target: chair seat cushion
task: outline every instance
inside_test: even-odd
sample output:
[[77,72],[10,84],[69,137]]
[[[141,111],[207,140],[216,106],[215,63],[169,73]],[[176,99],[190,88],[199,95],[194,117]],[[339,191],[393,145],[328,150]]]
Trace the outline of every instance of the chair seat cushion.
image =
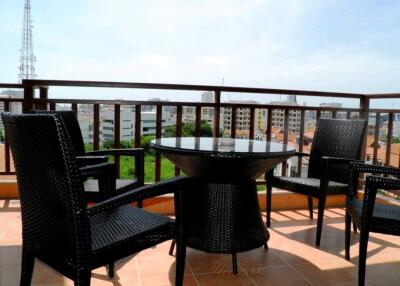
[[90,217],[90,222],[92,241],[92,250],[94,253],[99,251],[104,252],[107,248],[115,250],[120,246],[126,245],[133,242],[136,248],[145,248],[142,246],[152,246],[160,242],[173,238],[174,230],[174,220],[162,215],[151,213],[139,208],[132,207],[128,205],[124,205],[116,208],[110,211],[94,215]]
[[[278,176],[274,176],[272,180],[272,186],[285,190],[308,195],[318,196],[318,192],[320,187],[320,179],[312,178],[292,177]],[[330,194],[343,194],[347,192],[347,184],[345,184],[333,181],[329,181],[328,192]]]
[[[381,205],[375,204],[372,217],[369,225],[370,231],[383,233],[394,234],[400,234],[400,207],[393,205]],[[351,214],[353,219],[359,228],[361,227],[361,220],[363,204],[363,201],[355,199],[351,199],[351,200],[347,202],[347,209]]]

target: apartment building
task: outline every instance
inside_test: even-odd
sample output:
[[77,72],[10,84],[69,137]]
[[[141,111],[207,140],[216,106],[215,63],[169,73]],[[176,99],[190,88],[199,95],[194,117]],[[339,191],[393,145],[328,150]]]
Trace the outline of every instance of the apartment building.
[[[301,111],[299,110],[289,110],[288,127],[289,132],[294,133],[299,133],[300,131],[301,119]],[[275,127],[282,129],[284,128],[285,120],[285,110],[281,109],[273,109],[272,114],[272,126]],[[277,105],[294,106],[294,107],[299,105],[295,102],[290,102],[292,101],[284,102],[279,101],[277,102],[272,102],[269,104]]]
[[[120,117],[120,141],[130,141],[134,139],[135,133],[135,112],[130,110],[121,110]],[[101,132],[100,136],[102,142],[112,140],[114,140],[115,125],[114,122],[114,112],[102,112],[101,117],[101,121],[100,128]],[[156,135],[156,111],[141,111],[141,135]],[[161,126],[162,124],[162,132],[164,132],[165,127],[175,125],[175,122],[169,113],[163,112]]]

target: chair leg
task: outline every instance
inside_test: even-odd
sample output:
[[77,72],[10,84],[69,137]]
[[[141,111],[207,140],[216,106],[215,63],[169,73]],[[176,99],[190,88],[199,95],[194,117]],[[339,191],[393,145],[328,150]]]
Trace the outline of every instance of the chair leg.
[[353,220],[353,231],[356,232],[357,232],[357,226],[355,222]]
[[325,207],[326,201],[326,196],[323,196],[319,198],[318,205],[318,214],[317,229],[316,242],[316,246],[319,247],[320,245],[321,236],[322,232],[323,220]]
[[186,241],[182,233],[177,236],[179,236],[176,241],[173,241],[174,245],[176,242],[176,273],[175,286],[182,286],[183,284],[185,267],[186,251]]
[[359,259],[358,280],[358,286],[363,286],[365,283],[366,260],[367,254],[367,250],[369,235],[369,231],[362,228],[361,227],[360,234],[360,238]]
[[115,263],[113,262],[109,264],[108,267],[108,274],[109,278],[114,278],[115,274]]
[[346,210],[345,223],[345,258],[346,260],[350,260],[350,246],[351,230],[350,232],[352,222],[351,217]]
[[232,272],[235,274],[239,273],[238,272],[237,267],[238,269],[237,264],[237,256],[236,252],[233,252],[232,255]]
[[312,196],[308,196],[307,198],[308,202],[308,206],[310,219],[313,219],[313,198]]
[[266,198],[266,225],[269,229],[270,225],[271,216],[272,200],[272,187],[271,185],[267,183]]
[[74,282],[74,286],[90,286],[91,278],[91,272],[87,270],[82,270],[78,272],[77,277]]
[[175,246],[176,243],[175,240],[172,240],[170,247],[169,254],[171,256],[173,256],[173,253]]
[[35,257],[25,250],[23,250],[22,256],[21,275],[20,286],[30,286],[31,284],[32,277],[34,266],[34,261]]

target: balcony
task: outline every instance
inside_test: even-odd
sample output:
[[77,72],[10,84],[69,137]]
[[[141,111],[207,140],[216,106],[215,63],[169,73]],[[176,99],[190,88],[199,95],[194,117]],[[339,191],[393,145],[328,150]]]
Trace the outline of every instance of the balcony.
[[[310,221],[306,210],[277,211],[272,214],[273,226],[270,231],[271,237],[269,241],[270,249],[261,248],[239,254],[239,274],[235,275],[231,274],[231,259],[229,255],[207,254],[192,249],[188,249],[186,271],[184,285],[198,286],[203,285],[326,285],[357,285],[358,246],[359,234],[352,234],[351,249],[352,260],[348,261],[344,260],[344,210],[340,208],[330,208],[325,213],[324,237],[320,249],[314,248],[315,228],[315,221]],[[95,270],[91,278],[92,285],[151,285],[156,286],[173,285],[175,258],[168,255],[169,242],[167,242],[118,262],[116,266],[116,278],[110,279],[106,274],[105,267]],[[19,204],[18,200],[0,200],[0,285],[14,286],[19,285],[21,250],[21,225]],[[400,237],[371,234],[367,264],[367,285],[397,285],[400,278]],[[41,263],[36,263],[32,286],[74,285],[71,281]]]
[[[6,111],[28,111],[32,109],[56,110],[63,107],[81,113],[84,107],[90,123],[92,149],[97,150],[102,147],[102,110],[106,107],[113,115],[107,121],[113,124],[111,135],[114,147],[120,147],[122,143],[123,108],[134,110],[134,124],[130,129],[135,147],[140,147],[143,133],[144,112],[150,106],[154,106],[155,119],[154,134],[156,138],[163,137],[163,112],[167,109],[172,110],[176,136],[181,136],[184,123],[193,121],[195,137],[200,135],[202,120],[207,119],[212,125],[212,136],[242,137],[261,140],[272,140],[296,146],[299,152],[308,152],[313,134],[312,123],[322,117],[343,118],[369,118],[369,133],[363,155],[366,160],[375,163],[400,167],[399,145],[397,141],[397,127],[400,109],[381,109],[369,107],[374,100],[400,99],[400,94],[361,94],[313,91],[211,86],[137,83],[34,80],[25,80],[22,85],[0,84],[0,88],[13,88],[23,90],[24,98],[0,98],[0,105]],[[329,197],[325,220],[324,237],[320,250],[314,247],[315,227],[316,221],[309,221],[306,210],[306,198],[277,190],[274,194],[270,250],[258,249],[239,255],[239,275],[235,276],[230,273],[230,256],[206,254],[189,249],[185,285],[219,285],[226,282],[236,285],[278,285],[285,276],[287,285],[319,285],[329,282],[333,285],[353,285],[357,282],[358,234],[352,236],[352,258],[350,262],[344,260],[344,196]],[[21,246],[21,227],[18,195],[11,155],[7,144],[0,144],[0,209],[0,285],[18,285]],[[95,285],[170,285],[173,281],[174,259],[167,255],[169,244],[165,243],[120,262],[117,267],[117,280],[108,280],[103,267],[94,273],[92,280]],[[212,92],[213,102],[150,101],[56,98],[51,97],[51,90],[58,87],[71,88],[144,89],[150,90]],[[395,285],[400,278],[397,270],[400,259],[400,240],[396,237],[373,234],[370,242],[367,277],[368,285]],[[350,99],[359,101],[359,107],[311,106],[273,103],[265,104],[222,101],[226,92],[267,96],[281,94],[325,98],[328,102],[331,98]],[[73,285],[69,281],[41,264],[35,270],[34,285]],[[172,174],[166,174],[164,166],[166,160],[156,152],[153,162],[149,162],[154,175],[146,181],[150,182],[162,180],[167,177],[180,174],[180,169],[174,168]],[[275,171],[284,175],[305,175],[307,160],[301,159],[282,164]],[[144,202],[146,208],[172,215],[172,199],[167,196]],[[261,177],[258,182],[260,188],[259,197],[261,209],[265,209],[264,181]],[[248,125],[239,123],[242,111],[248,112]],[[380,202],[396,204],[395,200],[380,195]],[[223,126],[223,114],[229,115],[229,126]],[[149,269],[159,269],[157,275],[149,274]],[[188,117],[185,112],[188,107],[192,111]],[[116,164],[120,167],[121,161],[117,159]]]

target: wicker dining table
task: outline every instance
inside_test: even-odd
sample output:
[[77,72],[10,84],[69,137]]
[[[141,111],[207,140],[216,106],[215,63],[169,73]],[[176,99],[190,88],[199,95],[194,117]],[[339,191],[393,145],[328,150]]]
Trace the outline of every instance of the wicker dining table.
[[194,188],[183,191],[183,217],[188,246],[200,250],[213,253],[233,253],[234,273],[236,265],[236,253],[268,245],[269,234],[262,219],[257,197],[256,179],[279,164],[295,154],[295,148],[287,145],[271,142],[242,139],[199,137],[174,137],[155,139],[151,141],[152,147],[174,163],[185,175],[193,177],[196,183]]

